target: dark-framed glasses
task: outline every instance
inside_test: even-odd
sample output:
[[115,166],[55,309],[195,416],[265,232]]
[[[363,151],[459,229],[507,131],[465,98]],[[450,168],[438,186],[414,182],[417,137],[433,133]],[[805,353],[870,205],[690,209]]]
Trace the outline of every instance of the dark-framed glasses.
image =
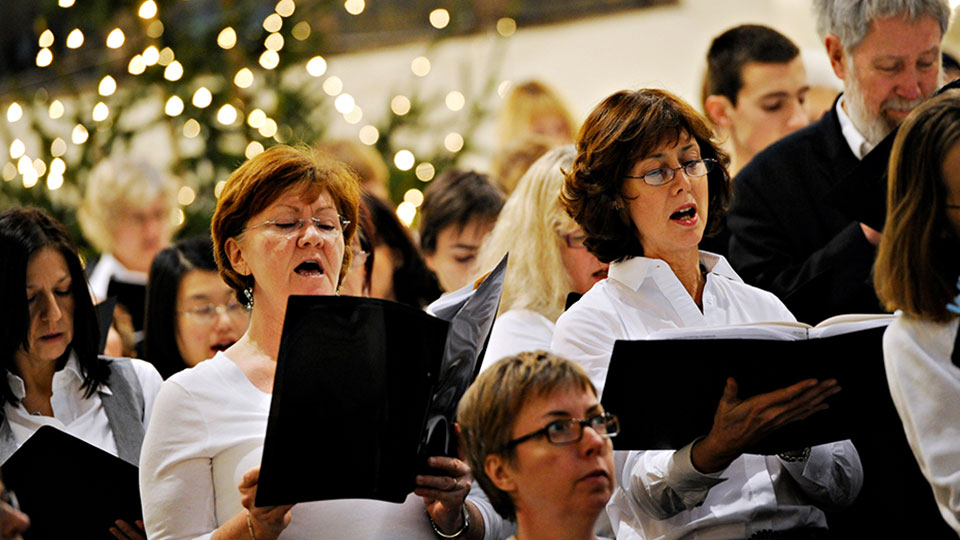
[[584,427],[589,427],[604,438],[610,438],[616,436],[619,432],[619,423],[617,417],[613,414],[607,412],[591,416],[585,419],[572,419],[574,418],[556,420],[551,422],[541,429],[514,439],[505,444],[504,450],[510,449],[526,441],[544,435],[551,444],[562,445],[578,442],[582,439]]
[[233,321],[240,322],[244,322],[249,318],[250,310],[247,306],[236,301],[236,300],[232,300],[225,304],[220,304],[210,303],[199,305],[178,312],[192,318],[196,321],[203,324],[214,324],[222,313],[226,313]]
[[261,228],[265,231],[276,236],[287,238],[291,238],[300,234],[308,222],[312,222],[326,241],[334,241],[342,235],[345,228],[349,225],[350,221],[337,214],[329,216],[302,218],[286,218],[267,221],[245,228],[242,232]]
[[671,182],[675,177],[677,171],[683,170],[688,178],[699,178],[711,172],[718,162],[714,159],[706,158],[704,159],[692,160],[684,163],[679,167],[663,167],[652,170],[640,176],[635,176],[625,175],[626,178],[640,179],[649,186],[660,186]]

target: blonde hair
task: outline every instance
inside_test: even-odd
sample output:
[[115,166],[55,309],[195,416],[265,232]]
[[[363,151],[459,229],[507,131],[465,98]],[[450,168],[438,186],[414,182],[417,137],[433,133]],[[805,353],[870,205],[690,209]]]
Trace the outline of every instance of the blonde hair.
[[[168,209],[172,210],[176,204],[176,197],[179,186],[177,180],[145,162],[126,157],[114,157],[100,162],[93,169],[87,178],[85,196],[77,212],[77,218],[85,237],[100,253],[111,253],[113,249],[113,236],[110,225],[115,222],[118,213],[131,207],[138,208],[146,207],[159,197],[162,197]],[[171,214],[170,231],[175,230]]]
[[573,285],[563,263],[560,250],[561,236],[576,229],[577,225],[565,212],[560,203],[559,196],[565,173],[571,169],[576,152],[573,145],[564,145],[548,152],[530,166],[505,204],[494,228],[483,245],[478,256],[478,269],[489,272],[506,252],[510,253],[500,307],[501,313],[514,309],[533,310],[554,322],[563,311],[566,297]]
[[497,131],[499,148],[509,147],[515,140],[525,138],[533,133],[531,128],[536,118],[549,115],[555,115],[563,121],[569,135],[555,142],[560,143],[572,142],[577,132],[577,127],[567,107],[551,89],[539,81],[529,81],[512,88],[505,98],[497,120]]

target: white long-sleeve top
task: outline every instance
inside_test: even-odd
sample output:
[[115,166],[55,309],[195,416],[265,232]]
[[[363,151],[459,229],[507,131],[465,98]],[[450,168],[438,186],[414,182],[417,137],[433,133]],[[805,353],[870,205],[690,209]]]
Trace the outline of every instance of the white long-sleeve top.
[[480,370],[482,372],[502,358],[524,352],[550,349],[555,323],[536,311],[524,309],[513,309],[502,313],[497,317],[492,327],[490,337]]
[[[146,531],[150,540],[209,539],[216,528],[242,510],[238,485],[246,472],[260,464],[271,398],[252,384],[236,364],[221,352],[213,358],[175,375],[163,383],[141,451],[140,486]],[[291,524],[280,534],[280,539],[365,539],[432,540],[434,536],[422,500],[411,493],[402,505],[372,500],[346,499],[296,504]],[[350,451],[350,432],[341,425],[320,422],[317,427],[332,444],[341,445],[345,453]]]
[[960,534],[960,410],[956,407],[960,397],[960,369],[950,360],[959,323],[957,318],[947,323],[926,322],[898,313],[895,320],[885,331],[883,343],[885,367],[892,398],[903,424],[908,442],[923,474],[931,486],[942,516],[953,529]]
[[[626,458],[618,487],[606,510],[618,539],[742,539],[762,530],[782,530],[800,527],[827,527],[825,515],[816,505],[821,502],[843,505],[852,502],[862,485],[862,466],[852,442],[844,441],[814,447],[806,461],[788,463],[775,456],[744,454],[719,473],[703,474],[695,470],[690,459],[690,445],[675,451],[631,451]],[[580,363],[601,393],[615,340],[639,340],[661,329],[771,321],[796,321],[787,308],[772,294],[745,284],[722,257],[701,251],[700,261],[706,272],[702,312],[668,265],[662,260],[639,257],[611,264],[606,280],[599,282],[558,320],[552,344],[553,353]],[[655,385],[655,381],[638,381],[639,390],[644,383]]]

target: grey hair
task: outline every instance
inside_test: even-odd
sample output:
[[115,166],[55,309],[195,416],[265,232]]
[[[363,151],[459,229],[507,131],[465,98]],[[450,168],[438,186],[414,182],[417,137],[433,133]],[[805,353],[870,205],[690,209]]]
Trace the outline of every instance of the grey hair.
[[916,21],[926,16],[931,16],[940,24],[941,37],[946,33],[950,20],[951,11],[947,0],[814,0],[814,10],[817,20],[817,31],[822,42],[830,34],[837,36],[845,51],[851,51],[857,47],[866,35],[873,19],[880,17],[893,17],[906,15],[910,21]]
[[[77,218],[84,236],[101,253],[111,253],[113,249],[113,236],[110,231],[118,213],[127,208],[143,208],[148,206],[159,197],[162,197],[167,208],[171,210],[176,207],[176,200],[179,184],[176,178],[142,160],[125,156],[116,156],[99,162],[87,176],[84,199],[77,210]],[[171,231],[174,224],[171,220]]]

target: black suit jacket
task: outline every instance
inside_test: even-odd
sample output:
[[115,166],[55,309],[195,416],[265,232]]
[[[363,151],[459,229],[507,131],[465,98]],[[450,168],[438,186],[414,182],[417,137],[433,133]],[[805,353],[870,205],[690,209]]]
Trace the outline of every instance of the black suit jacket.
[[745,281],[778,295],[799,320],[813,324],[831,316],[844,313],[883,311],[873,289],[870,274],[876,249],[866,240],[860,227],[855,202],[840,187],[859,164],[843,136],[834,106],[817,122],[782,139],[753,158],[734,180],[734,200],[726,222],[731,233],[728,259]]

